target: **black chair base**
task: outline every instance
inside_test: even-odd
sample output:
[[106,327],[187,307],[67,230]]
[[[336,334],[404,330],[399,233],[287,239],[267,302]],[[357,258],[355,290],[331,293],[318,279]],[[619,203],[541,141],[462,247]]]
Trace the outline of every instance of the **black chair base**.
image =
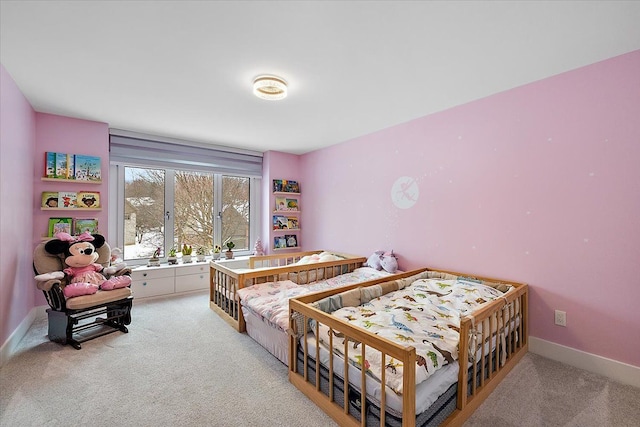
[[47,309],[48,317],[48,336],[50,340],[64,345],[69,344],[77,349],[81,349],[81,343],[101,336],[120,331],[124,333],[128,333],[127,325],[131,323],[131,311],[133,298],[129,297],[124,299],[107,303],[102,305],[79,310],[70,310],[58,311],[51,309]]

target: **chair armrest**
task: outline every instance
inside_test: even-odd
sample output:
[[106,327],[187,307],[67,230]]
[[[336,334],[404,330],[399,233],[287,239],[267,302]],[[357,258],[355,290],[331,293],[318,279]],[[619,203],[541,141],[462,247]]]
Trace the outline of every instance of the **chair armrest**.
[[41,281],[36,281],[37,288],[45,292],[49,292],[54,285],[56,285],[60,286],[61,284],[61,280],[57,279],[49,279],[51,280]]
[[127,267],[125,267],[118,270],[108,276],[114,277],[115,276],[130,275],[132,271],[131,268]]

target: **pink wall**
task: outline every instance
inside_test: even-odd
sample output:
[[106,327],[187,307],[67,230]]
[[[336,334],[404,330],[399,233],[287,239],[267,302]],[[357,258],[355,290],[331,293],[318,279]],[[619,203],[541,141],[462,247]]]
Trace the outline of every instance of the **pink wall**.
[[[109,133],[107,124],[42,113],[37,113],[36,134],[35,170],[33,171],[35,196],[32,201],[33,210],[34,240],[34,246],[48,232],[48,219],[52,217],[97,218],[100,233],[108,237],[108,195]],[[100,185],[43,181],[45,152],[49,152],[92,155],[100,157],[102,161],[101,173],[103,178]],[[41,198],[39,196],[44,191],[96,191],[101,193],[102,210],[84,212],[78,209],[67,211],[40,211]],[[43,295],[40,303],[45,304]]]
[[[267,254],[271,254],[275,253],[273,249],[273,241],[275,235],[272,230],[272,216],[275,204],[275,197],[273,194],[272,179],[299,180],[300,172],[300,159],[298,155],[284,153],[273,151],[266,151],[263,156],[263,177],[262,184],[263,190],[262,197],[262,210],[263,214],[262,231],[262,238],[264,249]],[[301,209],[304,210],[303,203],[304,183],[300,183],[301,191],[301,195],[298,197]],[[316,249],[305,246],[301,238],[301,234],[298,232],[299,239],[298,244],[307,248],[304,250],[311,250]],[[292,249],[289,251],[297,251],[301,249]],[[278,252],[285,252],[290,250],[280,250]],[[299,223],[303,227],[302,222]]]
[[31,247],[31,238],[33,234],[32,207],[34,196],[33,182],[34,158],[36,139],[36,114],[5,68],[0,64],[0,195],[0,291],[0,345],[4,344],[14,331],[27,316],[34,305],[35,285],[33,281]]
[[[402,269],[430,266],[530,283],[531,335],[539,338],[640,367],[640,265],[640,50],[611,59],[301,156],[299,180],[304,184],[304,206],[302,210],[302,240],[306,248],[323,247],[366,255],[377,249],[395,249]],[[554,309],[567,311],[567,328],[553,325]]]

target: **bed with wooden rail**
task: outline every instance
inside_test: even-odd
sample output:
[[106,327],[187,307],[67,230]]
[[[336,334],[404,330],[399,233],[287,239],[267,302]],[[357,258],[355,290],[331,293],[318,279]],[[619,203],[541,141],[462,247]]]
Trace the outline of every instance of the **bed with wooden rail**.
[[[470,301],[478,304],[459,314],[459,332],[456,357],[440,367],[423,381],[416,385],[416,375],[429,375],[417,370],[428,369],[415,348],[420,348],[418,339],[403,342],[387,338],[381,330],[374,333],[362,326],[362,319],[352,323],[336,313],[367,312],[370,305],[383,300],[371,298],[368,283],[293,298],[289,302],[291,335],[289,349],[289,380],[300,390],[342,426],[371,426],[375,425],[408,426],[461,425],[492,391],[528,350],[528,285],[447,271],[421,269],[394,276],[392,281],[383,283],[375,292],[397,297],[400,305],[406,305],[399,289],[411,289],[409,285],[461,283],[489,287],[486,291],[496,295],[494,299]],[[401,328],[410,325],[416,332],[418,324],[406,322],[416,312],[412,306],[404,308],[407,317],[392,317]],[[346,305],[337,311],[326,307]],[[379,371],[368,360],[379,362]],[[348,302],[360,295],[362,302]],[[421,306],[421,314],[428,312],[427,306]],[[404,334],[404,330],[396,330],[398,336]],[[396,312],[394,307],[386,315]]]
[[362,266],[368,259],[365,257],[328,251],[337,256],[335,260],[325,262],[307,263],[301,263],[304,259],[326,251],[313,251],[257,256],[249,257],[249,268],[229,268],[222,263],[210,262],[210,307],[228,323],[240,332],[245,332],[246,327],[237,290],[249,286],[262,283],[287,280],[303,285],[311,283],[322,278],[329,278],[352,271]]

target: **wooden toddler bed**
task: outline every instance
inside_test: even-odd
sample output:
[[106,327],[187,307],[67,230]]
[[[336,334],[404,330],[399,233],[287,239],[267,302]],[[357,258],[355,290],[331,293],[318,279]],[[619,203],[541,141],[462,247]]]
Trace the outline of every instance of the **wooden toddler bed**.
[[389,281],[394,275],[383,270],[379,270],[366,266],[357,268],[352,271],[300,285],[290,280],[282,280],[257,284],[243,288],[237,290],[247,334],[287,366],[289,361],[289,300],[293,297],[337,288],[344,289],[363,282],[370,284]]
[[524,355],[528,349],[528,285],[444,271],[422,269],[396,276],[391,280],[371,286],[368,282],[346,288],[297,297],[289,300],[291,334],[289,349],[289,380],[342,426],[357,426],[388,425],[392,426],[461,425]]
[[226,267],[221,263],[210,262],[210,307],[232,326],[240,332],[245,332],[246,327],[239,300],[237,290],[251,285],[282,280],[290,280],[297,284],[307,284],[322,278],[329,278],[352,271],[361,266],[368,258],[340,253],[332,253],[336,259],[324,262],[306,263],[306,259],[312,256],[320,254],[324,251],[309,251],[305,252],[289,253],[275,255],[253,256],[249,258],[249,268],[237,269]]

